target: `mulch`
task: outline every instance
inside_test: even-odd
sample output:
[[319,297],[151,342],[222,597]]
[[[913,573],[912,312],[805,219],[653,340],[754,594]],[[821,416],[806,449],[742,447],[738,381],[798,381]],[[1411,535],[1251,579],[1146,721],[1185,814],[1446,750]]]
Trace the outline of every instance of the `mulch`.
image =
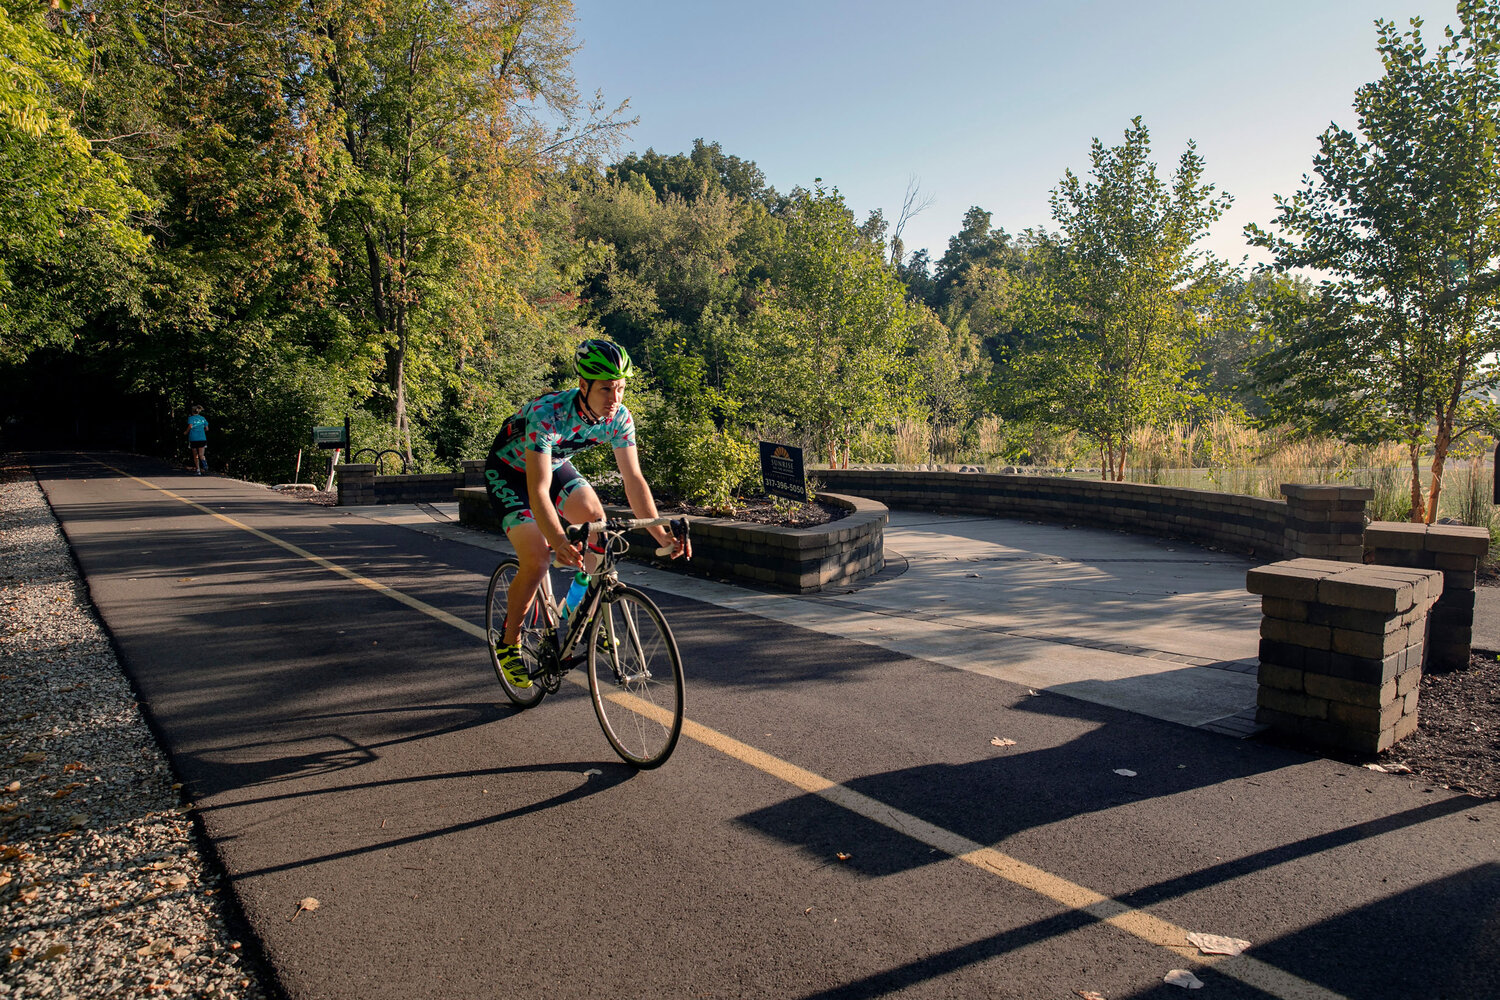
[[1441,672],[1429,672],[1423,677],[1418,706],[1418,731],[1375,759],[1383,768],[1401,773],[1408,771],[1435,784],[1484,798],[1500,798],[1500,662],[1495,657],[1475,654],[1464,668]]
[[338,495],[336,490],[326,491],[320,490],[314,487],[299,487],[287,486],[275,488],[276,492],[295,499],[300,499],[317,505],[328,506],[337,506]]
[[659,502],[658,507],[663,514],[683,513],[698,516],[724,518],[766,525],[777,525],[793,527],[813,527],[841,519],[850,513],[848,509],[824,504],[816,501],[802,503],[778,500],[765,496],[737,498],[727,507],[706,507],[677,502]]

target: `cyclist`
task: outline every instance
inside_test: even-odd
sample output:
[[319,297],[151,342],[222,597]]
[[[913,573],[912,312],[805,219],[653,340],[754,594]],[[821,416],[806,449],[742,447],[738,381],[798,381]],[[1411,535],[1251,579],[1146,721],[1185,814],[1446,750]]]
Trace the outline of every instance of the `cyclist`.
[[[521,623],[554,554],[565,567],[587,568],[581,547],[568,541],[559,515],[572,524],[601,520],[605,511],[595,491],[567,460],[571,455],[598,444],[611,445],[631,510],[639,518],[658,517],[652,493],[639,467],[632,416],[622,402],[626,381],[635,374],[625,349],[605,339],[588,339],[577,348],[574,364],[579,386],[543,395],[524,405],[506,421],[490,447],[485,471],[489,499],[521,564],[508,592],[506,617],[498,659],[510,682],[520,689],[531,685],[519,648]],[[691,542],[676,539],[664,527],[648,529],[662,546],[673,546],[672,558],[691,558]],[[598,551],[589,553],[587,569],[597,566]]]

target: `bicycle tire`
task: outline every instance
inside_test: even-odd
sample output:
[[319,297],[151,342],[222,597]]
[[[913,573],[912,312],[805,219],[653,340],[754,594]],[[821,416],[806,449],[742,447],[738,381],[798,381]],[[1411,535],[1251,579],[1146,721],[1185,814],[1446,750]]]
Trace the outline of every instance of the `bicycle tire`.
[[684,713],[684,689],[682,665],[678,647],[662,612],[644,593],[625,586],[600,603],[587,634],[589,688],[595,711],[605,736],[622,759],[640,769],[658,768],[670,756],[680,736]]
[[[508,699],[516,706],[523,709],[533,707],[543,699],[546,693],[541,684],[534,682],[530,688],[519,688],[510,682],[500,667],[497,649],[502,637],[502,631],[506,613],[508,589],[520,567],[516,558],[506,558],[499,563],[490,578],[486,597],[485,628],[491,665]],[[540,643],[545,642],[545,617],[541,609],[541,602],[534,599],[523,624],[521,639],[522,655],[530,673],[534,676],[538,673]]]

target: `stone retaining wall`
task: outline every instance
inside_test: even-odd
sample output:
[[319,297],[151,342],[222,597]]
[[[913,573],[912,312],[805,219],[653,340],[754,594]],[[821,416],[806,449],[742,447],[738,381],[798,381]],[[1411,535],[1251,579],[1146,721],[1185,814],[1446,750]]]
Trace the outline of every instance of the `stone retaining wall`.
[[483,484],[484,460],[464,460],[462,473],[442,473],[407,475],[375,475],[375,464],[342,464],[336,467],[339,506],[361,506],[394,503],[439,502],[451,500],[454,488]]
[[1442,573],[1434,570],[1355,564],[1340,561],[1301,558],[1252,569],[1247,574],[1247,590],[1263,596],[1257,721],[1333,747],[1363,753],[1378,753],[1415,731],[1429,611],[1443,591]]
[[[846,517],[817,527],[792,528],[689,515],[694,553],[692,562],[655,558],[653,541],[632,539],[632,555],[671,569],[702,576],[735,580],[797,593],[810,593],[831,587],[843,586],[877,573],[883,568],[883,531],[889,514],[883,504],[857,497],[823,492],[818,499],[851,511]],[[482,486],[454,489],[453,494],[459,501],[462,524],[497,532],[501,529]],[[628,509],[609,508],[611,515],[630,516]]]
[[[1289,502],[1202,490],[1060,477],[967,472],[846,469],[818,469],[809,473],[832,490],[878,500],[890,507],[1081,523],[1183,539],[1264,558],[1280,558],[1286,555],[1329,555],[1331,544],[1348,542],[1323,523],[1310,523],[1316,514],[1338,508],[1362,526],[1364,502],[1372,492],[1348,487],[1299,487],[1289,500],[1299,508],[1289,517]],[[1341,557],[1359,561],[1358,537]]]

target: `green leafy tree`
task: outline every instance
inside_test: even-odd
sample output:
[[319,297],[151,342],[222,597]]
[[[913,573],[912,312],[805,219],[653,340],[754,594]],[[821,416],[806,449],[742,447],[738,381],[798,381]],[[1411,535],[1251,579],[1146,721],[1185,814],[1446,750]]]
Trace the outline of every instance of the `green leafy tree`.
[[695,140],[690,154],[663,155],[649,148],[644,154],[630,154],[609,168],[607,175],[612,180],[626,181],[635,175],[643,178],[662,201],[673,195],[690,202],[701,196],[722,193],[733,199],[755,201],[771,207],[778,201],[774,191],[767,183],[763,173],[754,162],[724,153],[719,142],[706,142],[700,138]]
[[901,281],[884,261],[883,247],[863,237],[839,192],[822,188],[794,192],[786,217],[785,235],[773,258],[772,275],[752,320],[749,337],[736,364],[735,396],[750,401],[751,416],[786,420],[807,435],[815,449],[834,459],[838,450],[847,447],[857,427],[894,418],[911,404],[911,375],[906,354],[914,319]]
[[741,252],[741,237],[753,218],[764,218],[764,209],[717,189],[690,200],[671,192],[661,199],[641,174],[632,173],[621,180],[605,180],[579,195],[576,237],[599,245],[598,269],[588,282],[589,311],[607,335],[624,345],[648,368],[656,369],[655,359],[686,353],[702,358],[709,383],[722,388],[735,329],[747,312],[747,259]]
[[1191,379],[1194,343],[1211,317],[1214,290],[1224,281],[1223,266],[1195,246],[1231,202],[1203,180],[1204,163],[1190,142],[1169,182],[1160,178],[1151,159],[1148,129],[1136,117],[1118,147],[1106,147],[1096,138],[1092,146],[1092,178],[1086,182],[1069,171],[1050,199],[1058,233],[1030,233],[1035,276],[1023,282],[1021,313],[1032,333],[1025,348],[1006,355],[1007,391],[1022,411],[1086,433],[1099,443],[1104,478],[1123,479],[1128,441],[1133,428],[1160,420],[1197,396]]
[[0,1],[0,51],[4,51],[4,72],[0,72],[0,364],[18,365],[40,346],[66,347],[92,311],[129,292],[123,277],[148,248],[137,217],[149,207],[146,197],[133,185],[125,160],[107,148],[96,149],[78,127],[71,103],[88,89],[89,50],[68,22],[42,2]]
[[94,145],[118,151],[154,204],[144,224],[153,237],[150,255],[117,280],[134,279],[133,294],[94,312],[82,341],[97,366],[114,370],[123,387],[164,400],[175,426],[189,402],[204,403],[216,417],[216,454],[239,474],[285,477],[309,426],[321,415],[325,423],[341,410],[340,402],[363,373],[353,352],[347,324],[328,299],[334,259],[323,233],[328,186],[336,182],[338,149],[321,138],[303,103],[307,67],[293,8],[275,4],[225,11],[150,8],[129,0],[73,11],[77,30],[89,42],[89,82],[78,120]]
[[[489,0],[459,5],[444,0],[385,0],[376,4],[334,4],[319,12],[322,43],[313,52],[323,86],[315,91],[338,126],[348,159],[347,183],[330,216],[330,238],[343,263],[339,291],[358,331],[383,362],[380,397],[411,460],[413,416],[425,422],[443,402],[463,396],[465,374],[485,369],[470,358],[507,353],[512,345],[494,339],[501,327],[535,340],[558,335],[557,325],[537,315],[538,299],[527,295],[528,285],[549,295],[554,311],[561,303],[556,276],[546,276],[545,239],[533,226],[540,167],[580,143],[607,143],[622,124],[615,113],[577,127],[571,138],[546,130],[534,106],[545,103],[568,123],[577,120],[579,102],[566,64],[574,49],[569,0]],[[520,329],[502,318],[523,317]]]
[[[1430,522],[1436,515],[1445,462],[1455,441],[1471,430],[1495,427],[1498,415],[1491,395],[1500,385],[1495,353],[1500,347],[1500,147],[1500,4],[1493,0],[1460,0],[1458,29],[1447,29],[1445,43],[1431,53],[1422,39],[1420,18],[1404,33],[1393,23],[1377,21],[1384,75],[1355,93],[1358,132],[1333,125],[1323,134],[1312,177],[1292,198],[1279,198],[1275,235],[1252,226],[1247,231],[1252,243],[1271,250],[1279,274],[1306,268],[1319,276],[1315,295],[1276,295],[1266,310],[1275,340],[1255,369],[1277,416],[1354,441],[1400,441],[1407,447],[1411,468],[1411,519]],[[1430,486],[1424,498],[1421,459],[1431,447]]]

